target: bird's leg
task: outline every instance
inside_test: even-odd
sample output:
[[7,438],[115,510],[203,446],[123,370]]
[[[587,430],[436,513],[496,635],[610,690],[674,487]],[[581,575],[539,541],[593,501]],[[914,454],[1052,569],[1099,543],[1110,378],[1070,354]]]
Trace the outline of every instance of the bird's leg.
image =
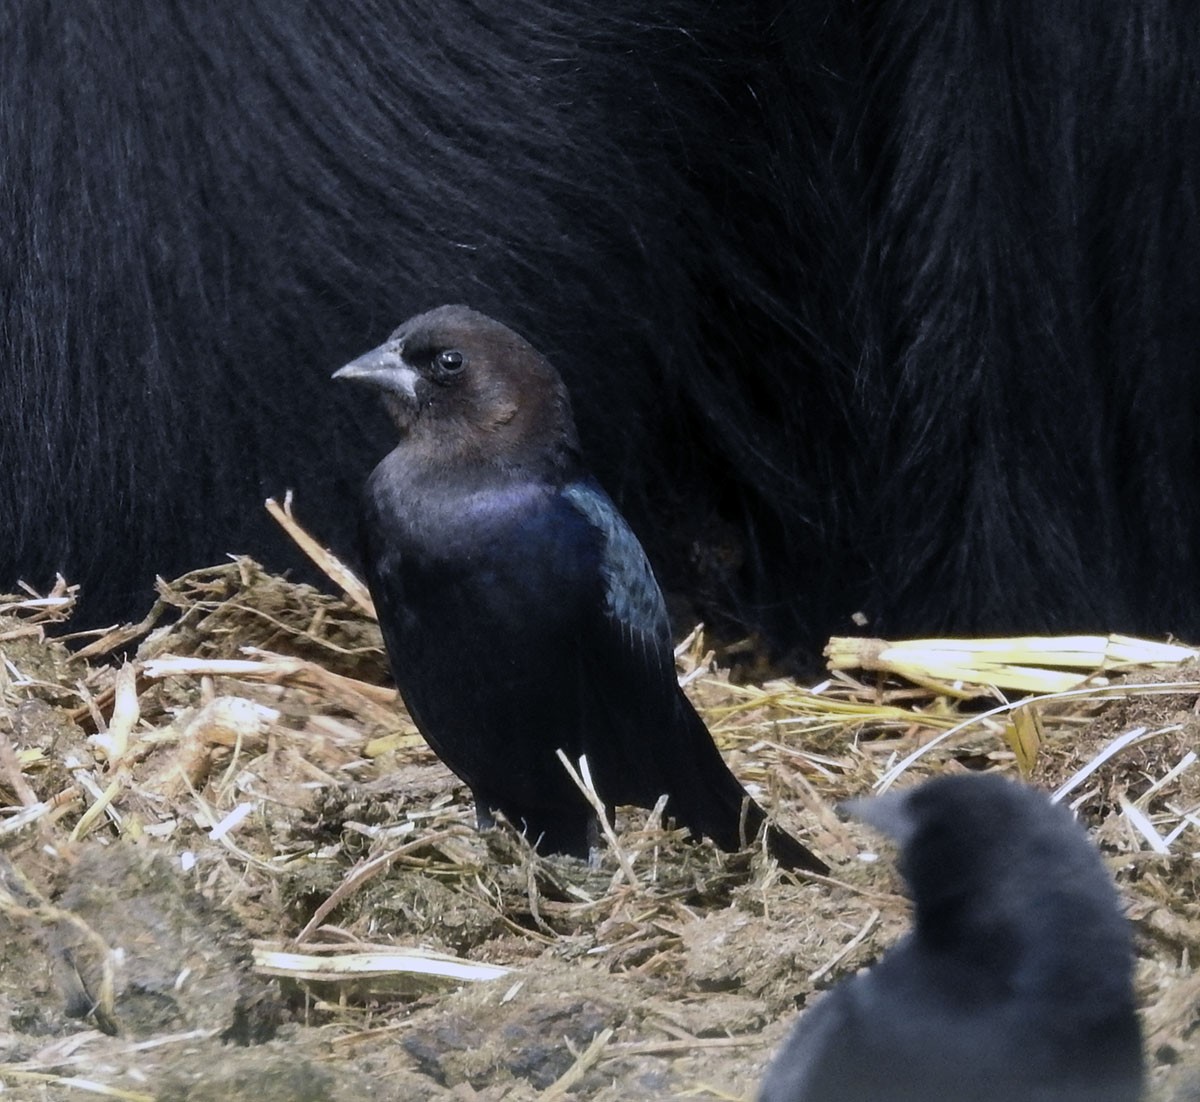
[[494,814],[494,805],[480,792],[473,789],[472,794],[475,803],[476,825],[478,830],[483,831],[495,828],[497,824]]
[[601,832],[598,817],[592,814],[587,823],[587,847],[589,868],[596,869],[600,868],[602,854],[601,849]]

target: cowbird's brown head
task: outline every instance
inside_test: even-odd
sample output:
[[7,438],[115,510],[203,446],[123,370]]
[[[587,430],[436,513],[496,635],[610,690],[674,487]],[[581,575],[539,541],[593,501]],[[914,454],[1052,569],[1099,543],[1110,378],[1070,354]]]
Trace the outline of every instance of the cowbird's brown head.
[[528,342],[498,321],[462,305],[446,305],[411,318],[394,331],[385,343],[336,371],[333,378],[363,382],[380,390],[391,418],[404,436],[405,451],[424,451],[440,460],[519,462],[526,457],[577,451],[577,439],[568,394],[556,370]]

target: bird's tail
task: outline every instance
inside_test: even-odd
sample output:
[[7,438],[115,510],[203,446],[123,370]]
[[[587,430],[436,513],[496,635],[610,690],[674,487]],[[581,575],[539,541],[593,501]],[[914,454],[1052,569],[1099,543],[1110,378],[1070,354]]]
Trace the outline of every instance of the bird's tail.
[[809,849],[786,832],[770,823],[766,828],[766,840],[768,851],[783,867],[790,869],[799,869],[820,874],[829,873],[829,867]]
[[828,866],[805,846],[783,830],[767,822],[766,813],[750,797],[728,767],[699,716],[680,692],[684,722],[699,724],[704,736],[692,739],[690,743],[698,748],[695,771],[689,783],[680,784],[672,794],[667,810],[694,833],[709,837],[722,850],[733,852],[753,841],[765,827],[768,852],[784,867],[824,874],[829,871]]

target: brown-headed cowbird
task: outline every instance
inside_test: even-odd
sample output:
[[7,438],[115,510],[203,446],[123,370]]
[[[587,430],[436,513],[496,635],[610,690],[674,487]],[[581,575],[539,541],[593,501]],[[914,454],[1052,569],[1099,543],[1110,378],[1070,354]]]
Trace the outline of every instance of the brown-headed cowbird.
[[841,984],[805,1013],[771,1065],[758,1098],[763,1102],[1135,1102],[1142,1082],[1141,1040],[1132,991],[1132,940],[1113,885],[1096,849],[1068,812],[1029,787],[994,776],[959,776],[936,779],[909,790],[851,802],[844,809],[896,839],[902,849],[900,866],[914,901],[914,929],[873,967]]
[[[362,529],[365,566],[398,687],[417,725],[437,754],[471,789],[481,827],[499,811],[544,851],[586,856],[595,837],[596,815],[555,755],[560,747],[572,762],[586,754],[596,791],[606,805],[653,806],[661,794],[668,795],[667,812],[691,831],[731,850],[754,837],[766,818],[728,769],[704,725],[677,684],[665,604],[644,551],[616,507],[583,466],[567,392],[556,370],[528,342],[498,322],[463,306],[444,306],[408,320],[381,346],[335,373],[378,388],[402,439],[366,483]],[[769,848],[787,866],[824,871],[824,864],[787,834],[767,826]]]

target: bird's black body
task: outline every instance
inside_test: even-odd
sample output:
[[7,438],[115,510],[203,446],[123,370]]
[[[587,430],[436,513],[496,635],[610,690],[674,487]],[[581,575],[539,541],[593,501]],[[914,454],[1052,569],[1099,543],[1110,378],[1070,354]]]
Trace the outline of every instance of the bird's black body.
[[[363,517],[363,543],[367,574],[399,688],[419,728],[438,754],[471,788],[483,824],[498,810],[547,851],[586,855],[594,833],[594,813],[555,755],[560,748],[573,763],[586,754],[596,790],[607,804],[651,805],[668,793],[667,814],[726,849],[738,848],[755,836],[764,818],[733,777],[676,680],[671,636],[662,595],[640,544],[616,508],[582,465],[566,393],[555,371],[530,346],[498,323],[463,307],[444,307],[408,321],[383,347],[338,373],[382,388],[404,436],[367,481]],[[771,848],[787,864],[824,867],[792,839],[771,829]],[[460,361],[449,374],[437,364],[447,353]]]
[[806,1012],[772,1064],[758,1098],[768,1102],[1137,1102],[1142,1080],[1141,1040],[1132,991],[1132,940],[1110,878],[1083,830],[1038,792],[997,778],[960,776],[932,781],[908,792],[852,803],[850,811],[898,838],[903,848],[901,867],[914,899],[914,929],[873,967],[838,986]]

